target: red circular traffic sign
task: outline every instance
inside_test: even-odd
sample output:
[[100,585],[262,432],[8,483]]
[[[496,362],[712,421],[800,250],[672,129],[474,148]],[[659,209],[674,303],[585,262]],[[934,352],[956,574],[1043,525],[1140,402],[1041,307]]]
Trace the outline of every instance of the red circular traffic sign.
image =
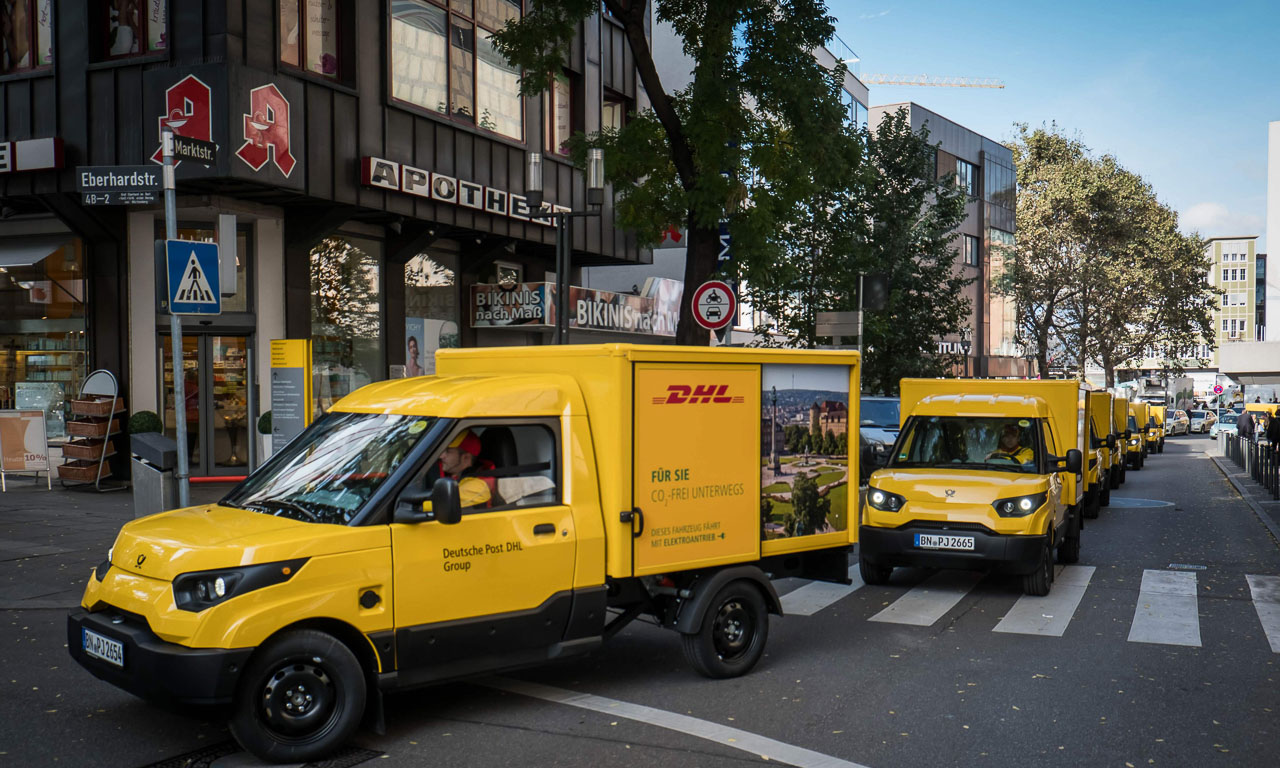
[[692,309],[695,320],[703,327],[713,331],[728,325],[736,314],[736,298],[732,289],[724,281],[712,280],[704,283],[695,290],[692,299]]
[[1221,394],[1224,390],[1221,384],[1216,384],[1213,388],[1214,394]]

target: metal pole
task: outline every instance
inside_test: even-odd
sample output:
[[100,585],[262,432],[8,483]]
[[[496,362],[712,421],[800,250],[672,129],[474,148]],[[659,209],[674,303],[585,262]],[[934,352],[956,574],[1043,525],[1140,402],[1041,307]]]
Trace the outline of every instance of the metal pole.
[[566,213],[560,213],[560,227],[558,240],[560,244],[560,257],[557,273],[558,292],[557,297],[557,326],[558,344],[568,344],[570,300],[572,231],[571,227],[572,223],[570,216]]
[[863,282],[864,274],[859,272],[858,297],[858,328],[859,332],[858,337],[857,351],[860,358],[863,351],[863,341],[865,334],[864,311],[863,312],[864,300],[864,289]]
[[248,472],[254,471],[258,465],[257,447],[257,439],[258,435],[256,414],[257,410],[256,373],[254,358],[256,351],[253,347],[255,345],[246,344],[247,351],[246,366],[247,397],[246,430],[249,443],[248,456]]
[[[173,313],[170,306],[170,329],[171,333],[174,400],[177,443],[177,474],[179,507],[190,506],[189,481],[189,463],[185,406],[185,372],[183,362],[183,344],[180,317]],[[163,184],[165,199],[166,240],[176,240],[176,194],[173,155],[173,134],[171,126],[165,125],[162,129],[163,173]]]

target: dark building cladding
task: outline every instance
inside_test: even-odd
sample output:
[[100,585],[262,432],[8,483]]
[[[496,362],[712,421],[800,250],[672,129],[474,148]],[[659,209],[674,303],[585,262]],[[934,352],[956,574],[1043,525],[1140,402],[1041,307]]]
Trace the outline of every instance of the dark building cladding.
[[[164,234],[162,205],[108,206],[81,204],[76,167],[156,164],[162,119],[179,134],[216,143],[218,160],[208,167],[186,160],[177,166],[179,238],[217,240],[236,251],[237,293],[225,299],[222,316],[183,320],[189,413],[198,420],[191,449],[196,474],[238,473],[257,414],[245,414],[248,390],[269,370],[271,338],[313,339],[317,411],[357,386],[407,371],[430,373],[434,349],[450,346],[545,343],[549,330],[473,328],[467,299],[473,283],[542,282],[554,267],[554,228],[520,215],[528,152],[541,151],[547,203],[582,210],[587,205],[583,174],[569,163],[561,141],[572,132],[616,123],[642,104],[632,55],[619,24],[596,14],[581,24],[564,66],[544,96],[525,98],[516,91],[517,73],[497,54],[489,36],[523,11],[521,0],[153,0],[129,4],[88,0],[17,0],[32,20],[38,53],[21,58],[10,45],[0,57],[0,262],[9,265],[0,280],[0,407],[20,384],[55,384],[71,395],[87,371],[106,367],[121,379],[130,410],[156,410],[171,428],[175,407],[161,381],[171,381],[163,273],[157,273],[152,243]],[[612,196],[606,192],[602,215],[573,220],[574,266],[647,263],[651,256],[614,225]],[[395,170],[395,185],[374,183],[367,171],[376,162]],[[270,409],[269,387],[260,387],[260,411]],[[22,282],[55,286],[39,296]]]

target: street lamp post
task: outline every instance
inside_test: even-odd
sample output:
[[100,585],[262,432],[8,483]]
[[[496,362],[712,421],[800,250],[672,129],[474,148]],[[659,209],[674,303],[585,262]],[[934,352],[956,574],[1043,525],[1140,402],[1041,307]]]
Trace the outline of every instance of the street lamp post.
[[961,345],[965,360],[965,376],[967,379],[970,375],[970,353],[972,346],[971,337],[972,331],[971,327],[966,326],[962,331],[962,338]]
[[588,151],[587,184],[587,210],[579,212],[543,210],[544,196],[543,183],[542,156],[540,152],[529,152],[525,196],[531,212],[531,218],[551,220],[556,228],[556,316],[552,344],[564,344],[568,342],[570,277],[572,245],[571,219],[575,218],[601,215],[604,198],[604,170],[603,149],[591,147]]

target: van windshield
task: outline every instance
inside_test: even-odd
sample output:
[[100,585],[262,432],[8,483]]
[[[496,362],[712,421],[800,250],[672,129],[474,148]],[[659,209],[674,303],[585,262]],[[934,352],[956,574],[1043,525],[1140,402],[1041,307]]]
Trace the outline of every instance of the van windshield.
[[938,467],[1005,471],[1038,474],[1038,456],[1040,452],[1040,427],[1038,419],[999,417],[919,416],[909,420],[896,446],[890,467]]
[[309,522],[345,525],[350,523],[364,505],[395,471],[436,420],[432,417],[345,413],[333,412],[322,417],[285,447],[262,471],[256,472],[223,499],[221,504]]

